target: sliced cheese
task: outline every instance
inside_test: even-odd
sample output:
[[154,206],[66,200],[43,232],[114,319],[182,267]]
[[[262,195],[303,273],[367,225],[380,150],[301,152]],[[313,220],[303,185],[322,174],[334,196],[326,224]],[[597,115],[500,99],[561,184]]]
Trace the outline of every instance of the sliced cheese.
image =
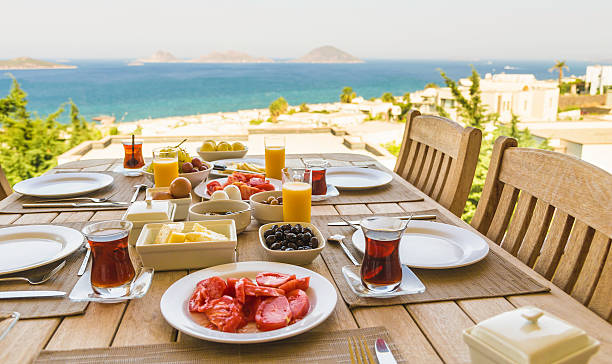
[[213,231],[197,223],[195,223],[193,227],[193,232],[187,234],[186,241],[196,242],[197,241],[226,241],[229,239],[225,235]]
[[161,228],[155,239],[155,243],[160,244],[169,243],[170,237],[172,232],[181,232],[184,228],[184,224],[182,223],[173,223],[171,224],[164,224]]
[[186,233],[184,233],[172,231],[170,234],[169,238],[168,243],[184,243],[186,239]]

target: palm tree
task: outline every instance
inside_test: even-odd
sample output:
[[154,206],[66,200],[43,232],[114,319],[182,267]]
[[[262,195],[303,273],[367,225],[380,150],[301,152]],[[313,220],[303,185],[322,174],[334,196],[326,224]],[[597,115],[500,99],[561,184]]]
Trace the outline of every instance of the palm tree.
[[556,60],[554,66],[549,69],[549,72],[553,72],[554,70],[558,70],[558,77],[559,87],[561,87],[563,75],[563,70],[564,68],[568,70],[569,72],[569,68],[567,65],[565,61],[560,61]]
[[343,103],[351,103],[352,99],[356,97],[356,95],[352,88],[350,87],[345,87],[342,89],[342,93],[340,96],[340,101]]

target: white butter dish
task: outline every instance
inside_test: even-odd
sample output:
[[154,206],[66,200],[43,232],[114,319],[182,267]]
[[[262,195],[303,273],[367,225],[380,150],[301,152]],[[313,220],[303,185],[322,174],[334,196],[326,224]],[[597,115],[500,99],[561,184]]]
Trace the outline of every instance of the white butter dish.
[[197,223],[212,231],[225,235],[229,240],[216,241],[173,243],[154,243],[157,235],[164,224],[160,223],[145,224],[136,242],[136,250],[145,266],[152,267],[157,271],[204,268],[216,265],[235,262],[235,253],[237,242],[236,226],[234,220],[228,219],[225,220],[215,220],[180,223],[184,225],[183,232],[189,232],[193,230],[193,226]]
[[599,342],[588,335],[582,330],[558,318],[535,307],[526,306],[515,310],[503,313],[483,321],[471,328],[464,330],[463,337],[470,349],[472,363],[477,364],[499,363],[538,364],[550,363],[561,364],[587,363],[591,356],[595,354],[599,347]]
[[175,205],[166,200],[152,201],[154,200],[147,200],[143,201],[137,201],[131,204],[121,219],[133,222],[133,227],[128,240],[129,244],[133,246],[135,243],[144,225],[151,223],[168,223],[173,221],[174,217]]

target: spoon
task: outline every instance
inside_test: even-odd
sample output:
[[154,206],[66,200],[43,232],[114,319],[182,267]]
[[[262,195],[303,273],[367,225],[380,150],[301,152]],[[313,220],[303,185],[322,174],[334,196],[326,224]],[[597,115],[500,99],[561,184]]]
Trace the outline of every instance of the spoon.
[[340,234],[336,234],[329,237],[327,238],[328,242],[338,243],[340,245],[343,250],[345,254],[353,264],[357,266],[360,265],[356,258],[353,256],[346,246],[343,241],[345,238],[345,236]]
[[145,184],[140,184],[132,186],[137,189],[136,190],[131,199],[130,202],[131,203],[135,202],[137,199],[140,191],[143,187],[147,187],[147,185]]
[[18,276],[6,277],[0,278],[0,281],[20,280],[24,280],[33,285],[41,284],[47,281],[51,278],[60,270],[65,266],[66,262],[64,260],[63,262],[50,271],[45,272],[41,273],[32,273],[27,276]]

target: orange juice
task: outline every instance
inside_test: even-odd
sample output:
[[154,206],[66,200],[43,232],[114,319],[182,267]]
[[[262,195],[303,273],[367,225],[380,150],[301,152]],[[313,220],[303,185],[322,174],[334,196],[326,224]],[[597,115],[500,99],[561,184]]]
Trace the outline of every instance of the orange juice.
[[280,180],[282,177],[282,170],[285,166],[285,146],[265,146],[265,167],[266,177]]
[[153,163],[154,179],[155,183],[155,187],[166,187],[170,186],[171,182],[178,177],[178,162],[177,158],[156,158]]
[[311,185],[303,182],[285,182],[282,187],[283,207],[283,215],[284,221],[293,222],[311,222]]

